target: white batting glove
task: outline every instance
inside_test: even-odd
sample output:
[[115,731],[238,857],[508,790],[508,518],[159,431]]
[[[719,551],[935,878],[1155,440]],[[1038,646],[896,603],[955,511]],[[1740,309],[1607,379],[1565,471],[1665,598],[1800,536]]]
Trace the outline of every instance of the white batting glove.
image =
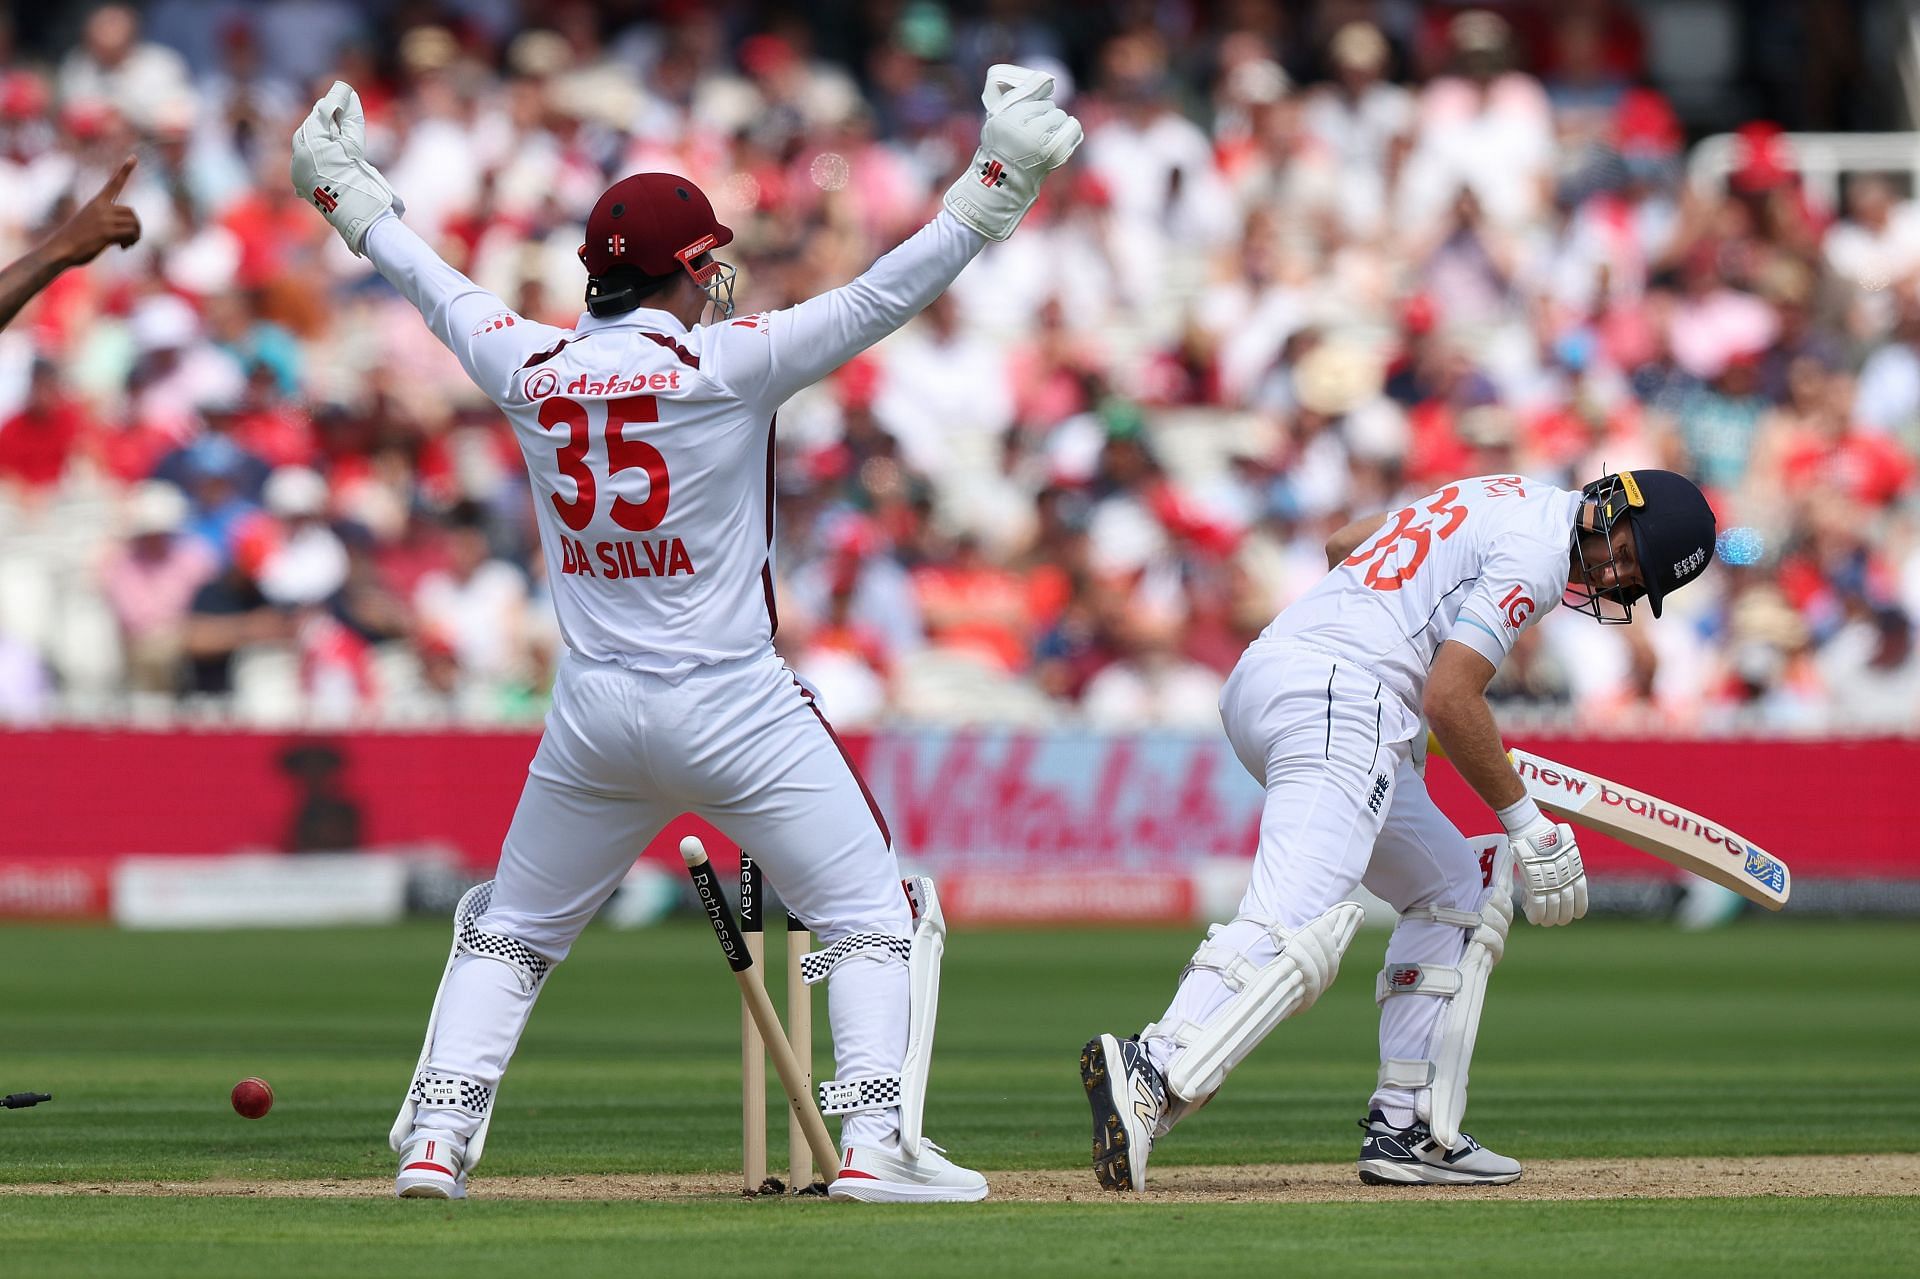
[[980,144],[966,173],[955,182],[943,198],[946,209],[987,238],[1000,242],[1008,239],[1032,205],[1046,175],[1066,162],[1085,136],[1079,121],[1053,103],[1054,80],[1050,74],[1009,64],[996,64],[990,69],[982,98],[987,111]]
[[1509,844],[1522,880],[1524,917],[1537,927],[1563,925],[1585,916],[1588,905],[1588,889],[1582,860],[1573,831],[1567,824],[1555,824],[1543,816],[1521,830],[1509,833]]
[[318,208],[356,255],[364,256],[364,239],[370,225],[387,211],[404,212],[404,203],[375,167],[365,160],[365,117],[358,94],[343,81],[336,81],[297,130],[293,139],[291,174],[295,192]]

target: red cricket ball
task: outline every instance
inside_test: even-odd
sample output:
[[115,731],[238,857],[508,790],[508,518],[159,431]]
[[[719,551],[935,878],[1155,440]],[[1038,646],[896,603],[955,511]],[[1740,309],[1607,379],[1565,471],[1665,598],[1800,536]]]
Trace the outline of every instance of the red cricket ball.
[[240,1081],[232,1090],[231,1099],[234,1110],[246,1119],[259,1119],[267,1114],[273,1103],[273,1094],[270,1085],[259,1077],[250,1077]]

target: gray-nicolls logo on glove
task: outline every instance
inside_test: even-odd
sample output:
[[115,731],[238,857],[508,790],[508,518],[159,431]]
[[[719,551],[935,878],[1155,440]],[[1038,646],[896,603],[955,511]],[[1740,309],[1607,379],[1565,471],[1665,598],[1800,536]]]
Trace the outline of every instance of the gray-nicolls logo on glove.
[[1054,77],[1038,70],[998,63],[990,69],[981,98],[987,113],[982,128],[981,143],[965,173],[948,189],[943,202],[951,214],[986,238],[1000,242],[1007,239],[1033,204],[1045,175],[1064,164],[1085,136],[1078,121],[1053,103]]
[[366,127],[363,109],[357,94],[347,83],[337,80],[300,125],[292,140],[291,177],[294,191],[317,207],[356,255],[364,256],[365,235],[373,223],[390,212],[403,213],[405,205],[377,169],[365,158]]

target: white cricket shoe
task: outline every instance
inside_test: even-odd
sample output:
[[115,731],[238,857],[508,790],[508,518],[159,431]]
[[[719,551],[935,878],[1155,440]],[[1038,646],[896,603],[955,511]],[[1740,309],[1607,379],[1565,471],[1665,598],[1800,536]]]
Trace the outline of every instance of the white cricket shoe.
[[1472,1137],[1462,1132],[1460,1145],[1449,1150],[1438,1145],[1425,1122],[1418,1121],[1404,1129],[1393,1127],[1377,1107],[1360,1123],[1366,1133],[1357,1165],[1362,1182],[1375,1185],[1416,1184],[1454,1185],[1505,1184],[1517,1180],[1523,1171],[1520,1162],[1481,1147]]
[[873,1146],[848,1147],[838,1172],[826,1191],[831,1199],[883,1203],[914,1202],[975,1202],[988,1197],[988,1181],[978,1172],[953,1164],[936,1144],[922,1139],[917,1157],[911,1158]]
[[1100,1186],[1113,1191],[1144,1191],[1148,1158],[1168,1107],[1169,1095],[1163,1078],[1150,1060],[1138,1036],[1122,1040],[1111,1034],[1101,1034],[1083,1048],[1080,1071],[1093,1116],[1093,1169]]
[[416,1130],[402,1148],[395,1188],[397,1197],[461,1199],[466,1197],[466,1175],[463,1165],[464,1143],[443,1132],[432,1130]]

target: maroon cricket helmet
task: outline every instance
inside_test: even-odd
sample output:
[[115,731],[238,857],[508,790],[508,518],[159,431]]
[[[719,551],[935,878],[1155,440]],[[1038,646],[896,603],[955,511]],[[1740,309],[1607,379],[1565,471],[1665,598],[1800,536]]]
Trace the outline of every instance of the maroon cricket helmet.
[[733,231],[718,221],[710,201],[692,181],[674,174],[654,172],[631,175],[613,184],[600,197],[588,218],[585,243],[577,251],[590,276],[605,276],[624,266],[649,277],[667,276],[684,267],[699,280],[701,274],[690,265],[695,258],[732,242]]

